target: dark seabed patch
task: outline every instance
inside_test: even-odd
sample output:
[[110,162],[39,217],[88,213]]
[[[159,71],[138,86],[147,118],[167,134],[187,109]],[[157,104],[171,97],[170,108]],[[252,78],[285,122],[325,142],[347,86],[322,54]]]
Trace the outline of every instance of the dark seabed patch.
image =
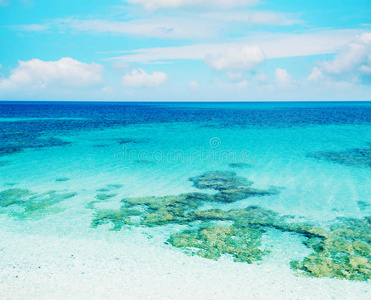
[[363,167],[371,167],[371,145],[366,148],[354,148],[336,152],[337,151],[321,152],[315,152],[307,154],[308,157],[314,158],[320,160],[324,160],[341,164],[350,166]]
[[23,139],[19,141],[13,142],[6,142],[3,144],[5,145],[0,148],[0,156],[4,156],[21,152],[25,149],[30,149],[50,147],[63,146],[71,144],[70,142],[67,142],[60,139],[54,138],[34,138],[36,139],[26,138],[28,139]]
[[122,145],[127,144],[139,144],[148,142],[148,139],[144,139],[130,138],[121,138],[116,140],[118,143]]
[[266,190],[256,189],[251,187],[252,182],[243,177],[237,176],[235,172],[227,171],[211,171],[199,176],[188,179],[193,182],[195,187],[201,189],[213,189],[219,192],[212,197],[213,201],[222,202],[232,202],[248,198],[249,197],[275,195],[279,193],[277,189],[270,189]]
[[135,160],[134,163],[138,164],[149,165],[155,164],[155,162],[151,160],[143,159],[137,159],[139,160]]
[[[245,178],[237,176],[234,172],[212,171],[190,179],[198,189],[212,189],[220,192],[215,194],[195,193],[187,193],[175,196],[126,198],[121,201],[122,205],[119,209],[97,209],[93,203],[90,208],[94,210],[94,217],[91,226],[95,228],[103,224],[112,224],[111,230],[118,231],[124,226],[165,226],[171,224],[188,226],[182,231],[171,234],[167,242],[173,246],[182,249],[186,253],[216,260],[226,253],[232,256],[235,261],[251,263],[262,260],[264,256],[275,249],[268,250],[262,249],[262,239],[269,228],[285,232],[293,233],[304,238],[304,245],[314,252],[300,261],[291,261],[291,267],[297,275],[365,281],[371,278],[371,217],[357,219],[337,218],[330,227],[323,228],[312,224],[295,222],[292,216],[282,216],[273,211],[256,206],[226,211],[220,209],[200,210],[204,204],[216,201],[215,197],[221,192],[232,191],[224,195],[224,202],[231,202],[236,201],[235,190],[242,186],[243,190],[253,184]],[[237,198],[242,198],[242,194],[237,191]],[[251,196],[251,193],[243,194],[245,198]]]
[[69,178],[65,177],[58,177],[60,178],[56,178],[56,182],[65,182],[71,180]]
[[10,161],[0,161],[0,167],[6,166],[10,165]]
[[107,184],[106,186],[97,190],[99,192],[108,192],[110,191],[119,189],[123,187],[123,185],[121,184]]
[[360,210],[364,211],[362,210],[366,210],[370,207],[370,203],[369,203],[365,201],[357,201],[357,204],[360,209]]
[[61,193],[53,190],[43,193],[35,193],[26,189],[13,189],[4,190],[0,192],[0,213],[5,213],[11,216],[16,217],[21,219],[26,218],[40,218],[47,215],[58,213],[64,210],[63,208],[54,206],[57,204],[73,197],[76,196],[76,193]]
[[228,165],[230,168],[241,169],[252,168],[253,166],[251,164],[247,163],[240,162],[238,163],[231,163]]

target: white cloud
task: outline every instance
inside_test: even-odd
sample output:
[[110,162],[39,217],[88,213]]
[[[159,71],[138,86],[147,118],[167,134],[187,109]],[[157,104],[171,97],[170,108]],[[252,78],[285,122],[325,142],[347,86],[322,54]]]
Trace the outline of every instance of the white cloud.
[[196,81],[192,81],[188,83],[188,87],[193,90],[195,90],[199,88],[200,86]]
[[21,31],[27,31],[36,32],[45,31],[49,29],[50,25],[31,24],[30,24],[26,24],[28,25],[13,25],[8,27],[14,30]]
[[363,33],[362,35],[358,36],[351,42],[343,48],[341,52],[331,61],[322,62],[321,66],[324,72],[328,74],[339,75],[345,74],[362,77],[370,75],[371,67],[371,33]]
[[114,90],[113,88],[109,86],[106,86],[101,88],[101,92],[103,92],[105,94],[111,94],[115,91]]
[[161,85],[166,82],[169,78],[167,74],[162,72],[157,72],[155,71],[151,74],[146,73],[145,71],[141,69],[136,69],[138,70],[132,70],[130,73],[123,76],[122,81],[123,85],[125,86],[137,88],[142,87],[156,87]]
[[318,67],[314,67],[311,72],[309,76],[307,78],[308,81],[311,81],[316,82],[320,80],[324,79],[324,76],[322,72]]
[[259,72],[261,73],[256,74],[253,79],[254,83],[258,84],[259,85],[268,85],[270,83],[270,79],[265,73]]
[[89,64],[80,62],[71,58],[66,57],[56,61],[43,61],[38,59],[34,59],[27,61],[19,61],[19,65],[15,69],[11,70],[11,74],[8,78],[0,79],[0,90],[28,90],[43,89],[51,87],[54,88],[79,88],[92,86],[101,83],[102,79],[101,76],[103,72],[103,66],[95,63]]
[[141,5],[144,9],[153,10],[161,8],[173,8],[186,7],[209,8],[224,8],[243,7],[247,7],[255,5],[259,3],[259,0],[212,0],[214,1],[208,0],[127,0],[128,3]]
[[241,47],[228,47],[224,49],[224,51],[216,55],[207,55],[205,59],[206,64],[213,69],[218,70],[232,69],[237,70],[244,70],[251,71],[265,60],[265,56],[262,50],[257,46],[245,46]]
[[236,81],[241,80],[243,76],[243,72],[241,71],[228,71],[227,73],[228,79],[232,81]]
[[55,21],[55,24],[60,31],[64,32],[69,29],[79,32],[101,33],[117,35],[126,35],[146,37],[166,39],[198,39],[215,36],[217,35],[222,25],[217,22],[211,22],[203,20],[197,20],[190,18],[162,17],[164,18],[152,18],[138,19],[127,21],[111,21],[98,19],[92,20],[66,19],[59,19]]
[[249,86],[249,82],[246,80],[239,81],[237,82],[229,83],[225,83],[218,80],[215,80],[214,82],[217,87],[222,89],[226,89],[237,90],[245,89]]
[[349,87],[344,83],[348,82],[351,86],[357,83],[371,83],[371,33],[364,33],[356,37],[344,46],[332,61],[325,61],[321,63],[317,67],[313,68],[310,74],[307,78],[308,81],[317,82],[322,85],[326,84],[334,86],[338,82],[342,87],[344,86]]
[[140,49],[129,51],[123,51],[124,56],[115,57],[108,59],[121,61],[129,63],[168,60],[186,59],[197,60],[204,60],[207,55],[216,56],[221,54],[227,47],[240,48],[246,45],[254,44],[259,46],[265,54],[267,59],[326,54],[335,53],[342,47],[353,39],[355,35],[361,31],[357,30],[332,30],[314,33],[294,34],[265,34],[253,35],[243,39],[239,39],[229,43],[219,44],[202,44],[174,47],[164,47]]
[[0,0],[0,6],[8,6],[9,5],[9,1],[5,0]]
[[275,80],[276,82],[278,87],[287,88],[289,88],[293,86],[294,82],[291,75],[285,69],[277,68],[275,72]]
[[288,26],[296,24],[300,24],[304,22],[294,16],[290,14],[278,13],[266,11],[253,11],[249,12],[222,12],[224,13],[216,12],[206,13],[202,14],[202,18],[224,22],[237,22],[254,24],[261,25],[271,25]]
[[120,70],[129,68],[131,66],[127,63],[121,62],[113,62],[112,64],[112,68],[116,70]]

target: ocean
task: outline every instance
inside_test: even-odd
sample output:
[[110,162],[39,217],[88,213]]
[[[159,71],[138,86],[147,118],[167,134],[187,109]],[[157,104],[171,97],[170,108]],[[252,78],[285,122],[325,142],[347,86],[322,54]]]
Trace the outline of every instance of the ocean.
[[0,102],[0,293],[2,299],[55,299],[117,299],[239,299],[243,297],[251,299],[368,299],[371,292],[371,102],[280,102],[222,103],[200,102],[178,103],[40,102],[6,102]]

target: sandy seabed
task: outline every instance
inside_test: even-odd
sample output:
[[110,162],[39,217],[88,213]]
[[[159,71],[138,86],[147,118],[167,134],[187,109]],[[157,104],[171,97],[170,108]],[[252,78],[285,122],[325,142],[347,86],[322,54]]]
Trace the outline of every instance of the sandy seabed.
[[134,231],[119,232],[124,242],[115,239],[118,233],[113,233],[109,238],[101,239],[94,238],[45,236],[40,234],[25,234],[7,231],[0,231],[1,248],[0,273],[0,299],[177,299],[370,299],[371,287],[370,283],[330,279],[306,278],[295,276],[289,266],[270,263],[255,264],[237,263],[226,257],[218,261],[209,260],[196,256],[189,256],[170,246],[166,247],[158,245],[145,235]]

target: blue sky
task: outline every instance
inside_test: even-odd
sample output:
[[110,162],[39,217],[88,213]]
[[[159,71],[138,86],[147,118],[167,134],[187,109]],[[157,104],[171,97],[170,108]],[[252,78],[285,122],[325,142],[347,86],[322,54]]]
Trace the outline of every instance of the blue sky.
[[340,1],[254,0],[105,0],[56,1],[38,0],[0,0],[0,100],[56,100],[195,101],[273,101],[371,100],[371,0]]

